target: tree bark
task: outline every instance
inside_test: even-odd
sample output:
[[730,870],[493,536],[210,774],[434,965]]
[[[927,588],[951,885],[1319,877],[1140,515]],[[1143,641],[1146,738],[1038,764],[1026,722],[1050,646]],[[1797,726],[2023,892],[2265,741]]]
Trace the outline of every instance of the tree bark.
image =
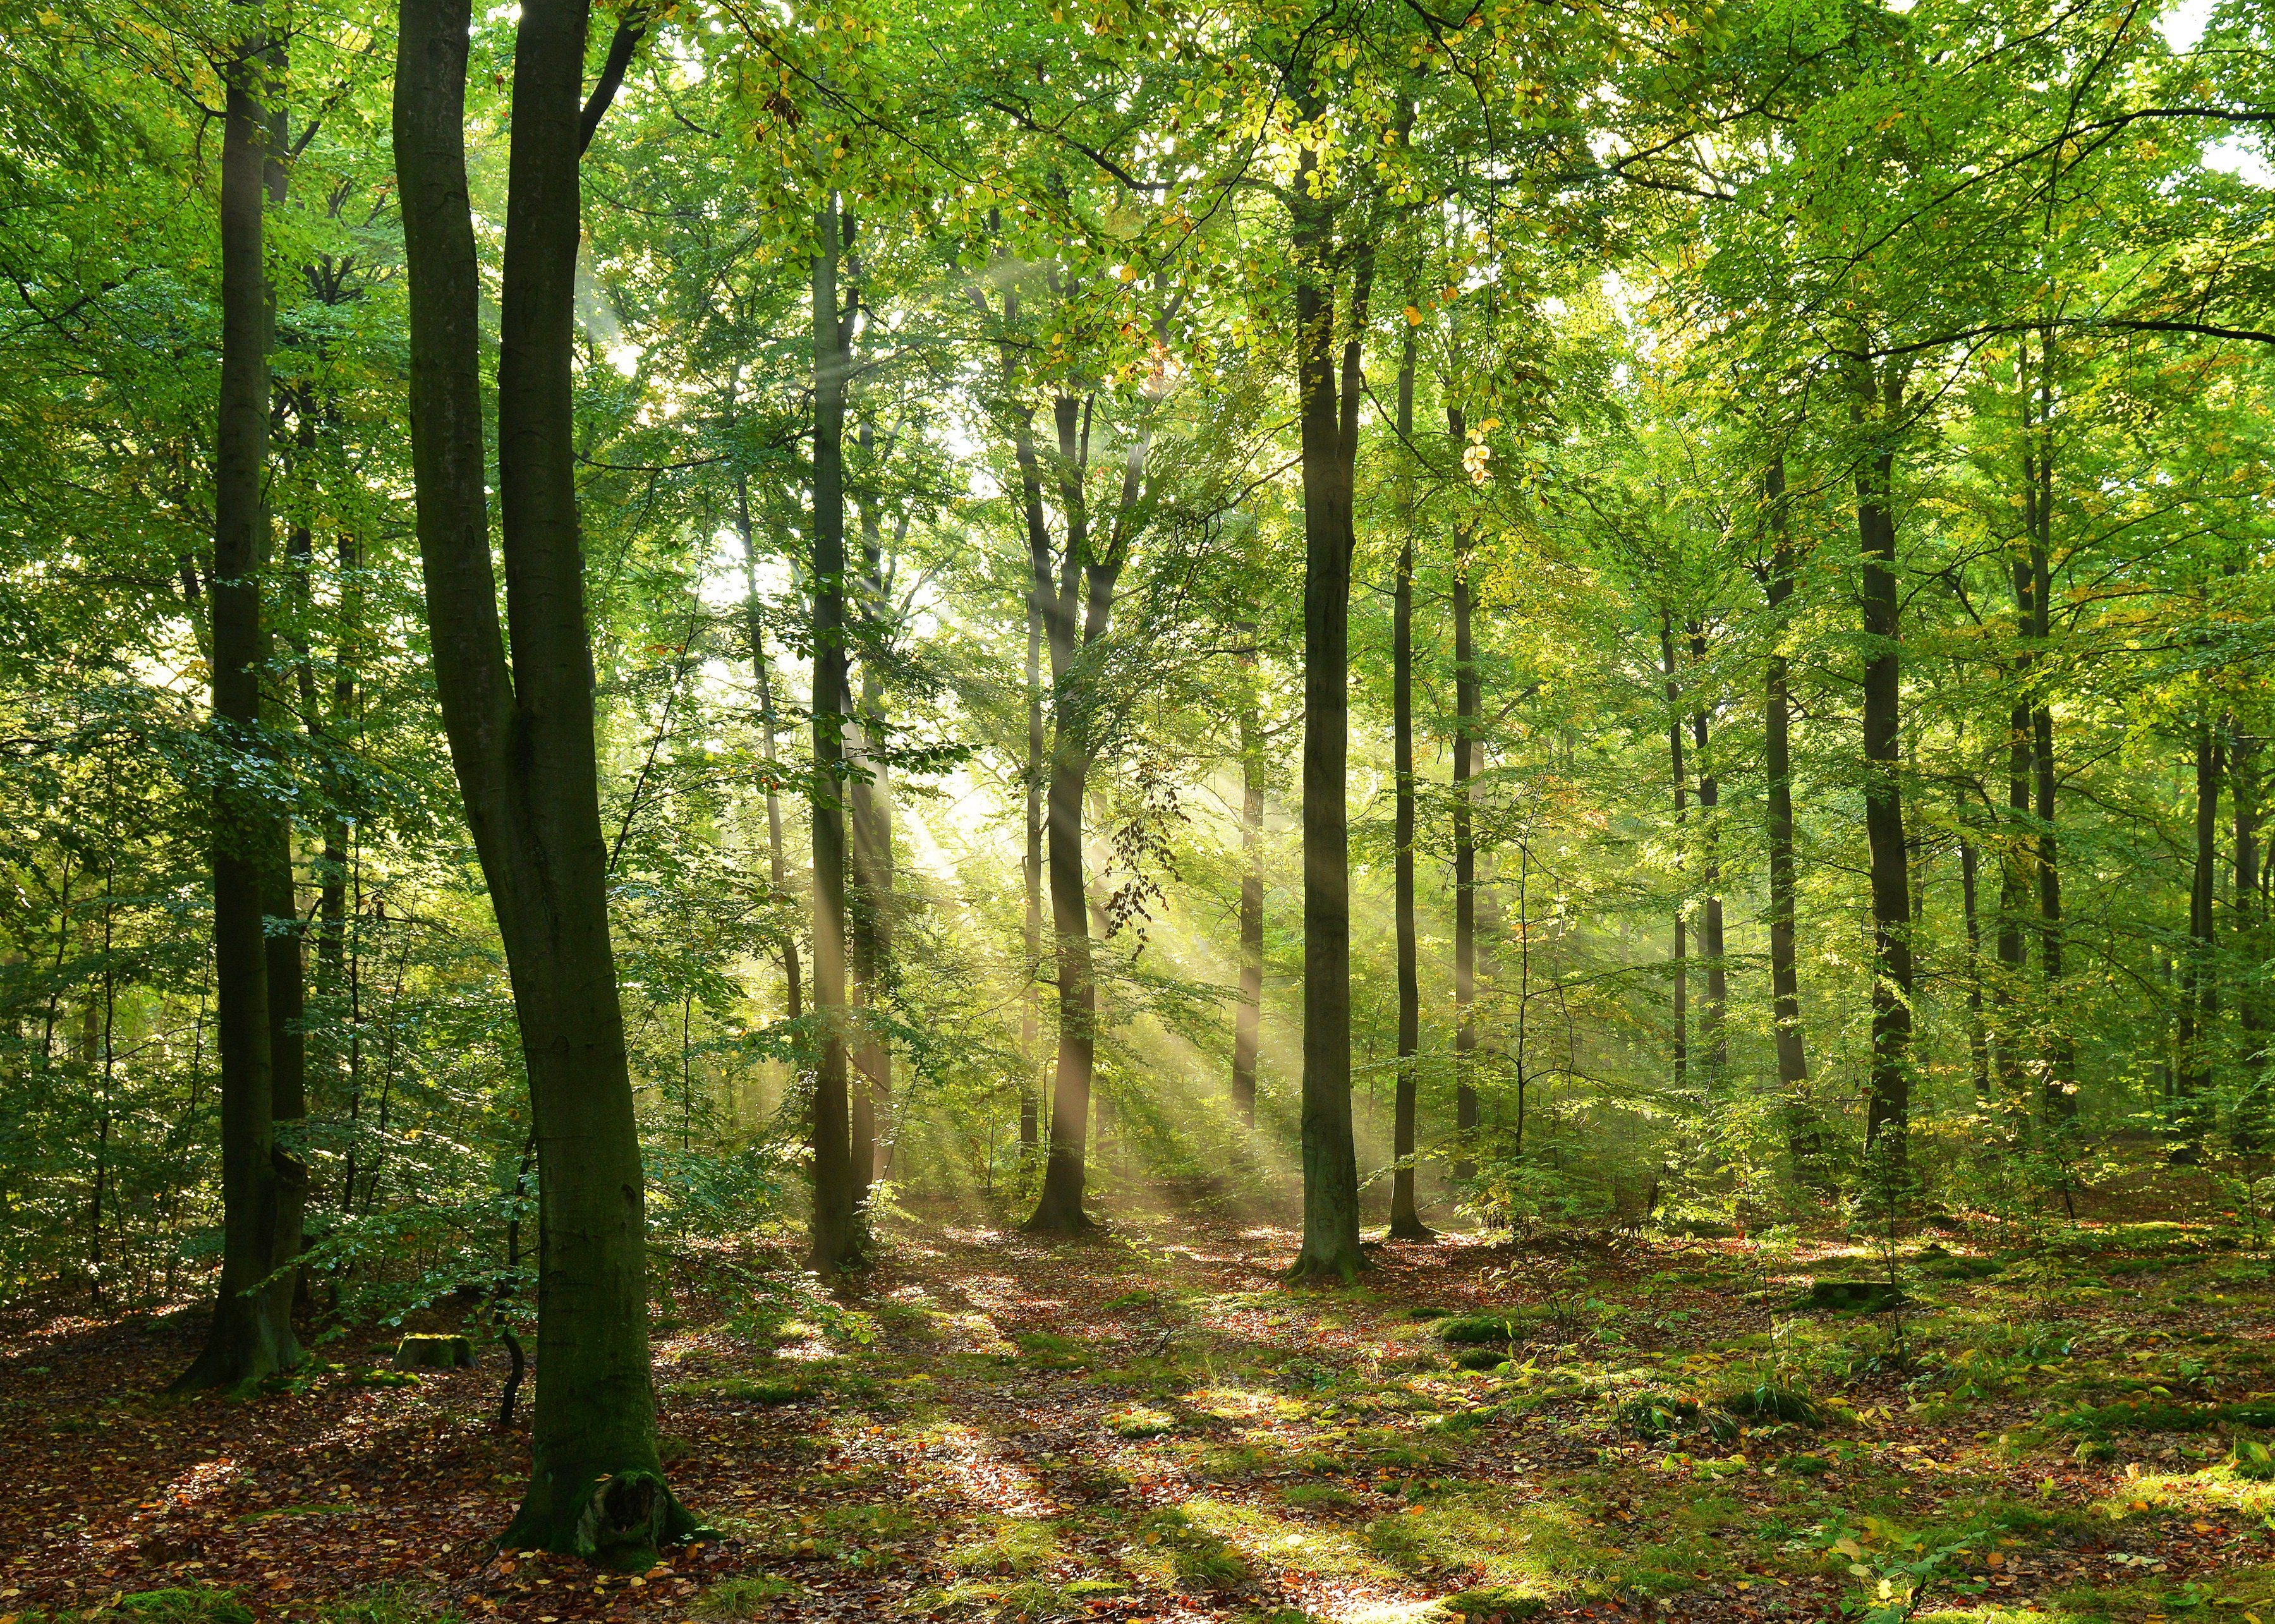
[[[788,874],[779,788],[780,777],[776,716],[772,692],[771,672],[757,582],[757,554],[746,476],[737,475],[737,520],[742,548],[745,590],[744,623],[753,675],[758,687],[763,755],[767,772],[766,793],[770,887],[777,897],[788,896]],[[795,935],[788,935],[781,946],[785,981],[785,1018],[793,1023],[803,1017],[799,956]]]
[[[865,489],[857,497],[863,552],[859,586],[862,605],[861,676],[855,776],[848,782],[851,871],[850,922],[856,1016],[852,1145],[857,1200],[865,1201],[870,1185],[881,1172],[884,1155],[878,1125],[890,1117],[891,1052],[877,1013],[887,1001],[889,978],[893,874],[890,797],[881,661],[888,633],[882,540],[874,494]],[[873,431],[865,419],[858,432],[865,463],[873,466]]]
[[2227,752],[2229,789],[2233,804],[2233,902],[2231,930],[2240,976],[2234,996],[2244,1079],[2234,1117],[2233,1137],[2240,1149],[2256,1152],[2265,1142],[2268,1111],[2265,1081],[2267,1016],[2257,975],[2265,957],[2262,943],[2264,917],[2256,895],[2261,882],[2259,759],[2262,741],[2247,734],[2239,721],[2230,734]]
[[[277,1144],[276,1122],[294,1102],[278,1099],[276,1068],[276,1018],[264,925],[279,848],[287,837],[276,816],[224,772],[213,792],[213,857],[217,1043],[222,1082],[223,1262],[207,1345],[174,1386],[175,1390],[245,1385],[299,1363],[300,1353],[291,1322],[291,1281],[268,1280],[299,1249],[299,1166]],[[211,583],[213,729],[223,757],[264,755],[260,676],[268,652],[260,578],[269,521],[264,494],[269,428],[271,303],[263,245],[269,118],[261,98],[269,42],[248,34],[227,66],[220,210],[223,340],[215,482],[215,548]]]
[[845,321],[840,314],[837,272],[846,227],[834,193],[816,215],[812,291],[815,410],[812,462],[812,728],[813,996],[820,1027],[812,1122],[812,1190],[809,1251],[813,1266],[828,1273],[855,1261],[859,1253],[858,1197],[852,1161],[849,1070],[847,836],[845,827],[845,731],[849,709],[845,593],[843,427],[850,357]]
[[[1039,1144],[1039,970],[1042,957],[1041,912],[1045,729],[1039,663],[1043,636],[1041,605],[1032,585],[1026,607],[1027,637],[1024,683],[1026,699],[1026,753],[1023,775],[1024,809],[1024,962],[1021,1008],[1021,1053],[1027,1069],[1022,1083],[1019,1135],[1023,1156],[1033,1154]],[[1032,507],[1031,527],[1041,525],[1039,483],[1031,480],[1028,493]],[[1032,468],[1032,449],[1022,460],[1023,475]]]
[[2214,905],[2218,859],[2218,799],[2224,765],[2221,741],[2208,714],[2198,716],[2195,736],[2196,809],[2188,952],[2182,964],[2178,1071],[2175,1083],[2172,1161],[2188,1165],[2202,1159],[2203,1137],[2211,1120],[2209,1096],[2214,1069],[2213,1054],[2219,1001],[2214,952]]
[[1085,1212],[1087,1129],[1092,1104],[1097,1000],[1083,841],[1084,804],[1097,742],[1099,645],[1108,631],[1116,581],[1130,543],[1148,449],[1145,434],[1137,435],[1125,457],[1122,487],[1111,537],[1104,549],[1094,548],[1086,493],[1092,405],[1061,396],[1054,403],[1060,489],[1067,534],[1054,585],[1048,566],[1047,533],[1043,552],[1030,560],[1039,592],[1044,595],[1046,638],[1052,659],[1054,714],[1047,807],[1047,865],[1056,949],[1059,1029],[1047,1162],[1043,1188],[1027,1231],[1073,1235],[1095,1226]]
[[[2041,967],[2048,1022],[2043,1108],[2051,1120],[2065,1122],[2075,1114],[2075,1046],[2067,1020],[2060,1016],[2064,947],[2056,820],[2057,779],[2051,709],[2042,693],[2030,715],[2035,773],[2036,866]],[[2032,586],[2030,633],[2041,657],[2050,634],[2053,444],[2051,428],[2054,354],[2050,336],[2042,336],[2038,405],[2035,423],[2029,419],[2026,396],[2025,517],[2029,534],[2029,565]]]
[[[1684,860],[1688,797],[1680,691],[1670,611],[1661,609],[1660,643],[1668,719],[1667,735],[1670,758],[1674,836],[1679,865]],[[1679,1099],[1688,1088],[1688,1005],[1687,898],[1679,895],[1674,916],[1671,954],[1672,1003],[1671,1084]],[[1683,890],[1682,871],[1678,866],[1678,886]]]
[[2029,643],[2035,629],[2035,577],[2027,555],[2012,562],[2011,573],[2019,645],[2012,664],[2014,698],[2008,714],[2007,820],[2000,846],[2001,884],[1996,956],[1999,969],[1993,998],[1999,1016],[1993,1035],[2001,1096],[2007,1104],[2017,1102],[2021,1094],[2026,955],[2025,917],[2030,907],[2032,852],[2036,840],[2032,799],[2034,725],[2029,691],[2033,661]]
[[[1363,1268],[1350,1083],[1349,895],[1347,813],[1349,578],[1351,536],[1351,472],[1344,455],[1334,354],[1334,202],[1311,193],[1319,170],[1317,152],[1302,151],[1290,203],[1296,273],[1294,292],[1305,558],[1304,600],[1305,645],[1303,802],[1304,967],[1301,1144],[1304,1193],[1303,1240],[1291,1273],[1297,1278],[1354,1279]],[[1355,351],[1364,329],[1355,322],[1349,337]]]
[[[1395,783],[1394,839],[1394,895],[1398,1005],[1398,1069],[1394,1112],[1394,1173],[1389,1234],[1398,1239],[1429,1240],[1433,1234],[1418,1216],[1416,1194],[1420,1001],[1415,886],[1416,820],[1412,703],[1412,603],[1415,560],[1411,478],[1401,480],[1400,519],[1404,529],[1397,566],[1394,606],[1394,773]],[[1411,442],[1417,344],[1410,325],[1402,350],[1397,390],[1397,433],[1402,452]]]
[[467,200],[463,116],[470,14],[465,0],[403,0],[393,126],[409,274],[412,449],[420,548],[437,691],[471,830],[499,920],[519,1023],[542,1175],[540,1199],[538,1369],[530,1486],[503,1542],[639,1566],[694,1525],[664,1485],[657,1453],[646,1326],[643,1177],[609,936],[573,457],[571,377],[579,214],[576,133],[587,12],[583,0],[529,0],[518,21],[500,315],[499,472],[511,666],[501,635],[488,537],[482,435],[479,265]]
[[1976,844],[1964,835],[1958,844],[1961,862],[1964,926],[1968,943],[1968,1002],[1969,1053],[1978,1106],[1986,1105],[1992,1097],[1988,1038],[1984,1023],[1979,905],[1979,858]]
[[[1705,1041],[1708,1095],[1716,1097],[1727,1080],[1727,992],[1723,906],[1719,893],[1719,828],[1718,825],[1719,784],[1708,764],[1712,761],[1709,708],[1702,702],[1692,713],[1693,738],[1697,763],[1697,799],[1700,814],[1700,881],[1702,891],[1701,949],[1706,982],[1702,1035]],[[1708,652],[1703,623],[1691,623],[1691,653],[1695,666],[1703,666]]]
[[1773,640],[1765,663],[1766,803],[1770,908],[1769,927],[1773,1033],[1788,1155],[1805,1179],[1812,1177],[1823,1155],[1822,1134],[1808,1087],[1809,1072],[1798,1001],[1796,883],[1790,741],[1789,668],[1784,639],[1796,563],[1786,503],[1787,487],[1782,455],[1771,461],[1765,483],[1771,506],[1772,552],[1765,588]]
[[[1910,912],[1901,777],[1901,660],[1893,495],[1893,449],[1885,442],[1869,449],[1856,474],[1857,517],[1863,560],[1863,620],[1866,643],[1863,690],[1863,751],[1865,766],[1865,817],[1873,925],[1872,1053],[1867,1123],[1867,1146],[1886,1143],[1892,1163],[1901,1167],[1908,1159],[1913,978]],[[1891,377],[1881,390],[1879,433],[1890,435],[1901,403],[1901,382]]]
[[[1475,1080],[1477,1039],[1475,1025],[1477,857],[1474,835],[1472,780],[1480,699],[1472,632],[1472,595],[1469,575],[1473,538],[1468,527],[1457,523],[1455,530],[1452,591],[1455,653],[1455,723],[1452,745],[1451,824],[1455,888],[1454,976],[1456,1129],[1463,1149],[1452,1171],[1457,1182],[1468,1182],[1476,1174],[1470,1144],[1480,1121]],[[1460,406],[1447,405],[1449,442],[1457,456],[1465,445],[1466,424]]]
[[1257,642],[1260,623],[1251,618],[1236,628],[1249,641],[1238,661],[1243,689],[1239,740],[1243,785],[1241,830],[1243,865],[1238,910],[1239,991],[1236,1008],[1231,1080],[1232,1101],[1245,1125],[1254,1127],[1263,972],[1264,889],[1261,830],[1265,797],[1264,738],[1257,685]]

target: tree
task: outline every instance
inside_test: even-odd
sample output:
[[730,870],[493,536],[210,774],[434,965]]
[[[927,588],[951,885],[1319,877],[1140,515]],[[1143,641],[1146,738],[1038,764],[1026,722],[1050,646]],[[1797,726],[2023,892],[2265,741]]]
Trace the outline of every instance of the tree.
[[572,433],[571,392],[586,9],[581,0],[544,0],[523,9],[517,32],[498,368],[499,487],[511,650],[501,636],[489,548],[480,388],[480,282],[468,200],[464,129],[469,11],[459,0],[404,0],[399,18],[394,132],[410,279],[411,410],[419,540],[437,690],[466,814],[506,948],[538,1149],[540,1312],[531,1483],[505,1541],[639,1566],[695,1525],[665,1485],[657,1452],[646,1323],[645,1189],[608,925]]

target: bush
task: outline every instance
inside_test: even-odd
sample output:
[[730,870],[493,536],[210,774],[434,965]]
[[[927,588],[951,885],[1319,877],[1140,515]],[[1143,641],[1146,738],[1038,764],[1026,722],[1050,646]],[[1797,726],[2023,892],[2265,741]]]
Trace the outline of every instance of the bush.
[[1823,1407],[1799,1391],[1768,1381],[1727,1391],[1714,1400],[1715,1406],[1728,1414],[1758,1421],[1783,1422],[1814,1428],[1823,1425],[1827,1416]]
[[1735,1439],[1741,1429],[1736,1418],[1724,1411],[1685,1396],[1646,1390],[1627,1399],[1614,1410],[1614,1421],[1621,1429],[1641,1439],[1657,1439],[1695,1431],[1719,1443]]

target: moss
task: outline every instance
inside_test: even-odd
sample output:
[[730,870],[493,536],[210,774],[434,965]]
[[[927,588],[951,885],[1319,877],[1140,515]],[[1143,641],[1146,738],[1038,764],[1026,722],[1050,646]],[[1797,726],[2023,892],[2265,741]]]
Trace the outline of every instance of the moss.
[[1513,1624],[1516,1620],[1533,1618],[1546,1610],[1546,1599],[1508,1586],[1496,1586],[1461,1591],[1444,1599],[1442,1608],[1453,1619],[1472,1621],[1476,1624]]
[[757,1575],[731,1578],[706,1588],[697,1598],[694,1609],[696,1616],[706,1619],[737,1620],[758,1616],[771,1609],[774,1603],[800,1595],[800,1587],[791,1581],[773,1575]]
[[1523,1340],[1553,1320],[1552,1311],[1536,1307],[1484,1311],[1442,1318],[1437,1323],[1436,1334],[1446,1345],[1461,1347],[1508,1344]]
[[184,1587],[164,1589],[122,1596],[102,1617],[142,1624],[254,1624],[254,1616],[232,1590]]

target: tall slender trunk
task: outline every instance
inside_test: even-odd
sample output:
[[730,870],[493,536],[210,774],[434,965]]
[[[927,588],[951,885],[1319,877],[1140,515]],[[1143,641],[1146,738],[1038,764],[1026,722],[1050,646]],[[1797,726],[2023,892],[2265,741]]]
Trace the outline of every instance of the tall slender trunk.
[[[1856,475],[1857,517],[1863,560],[1863,623],[1867,643],[1863,686],[1863,751],[1865,765],[1865,813],[1873,922],[1872,1053],[1867,1123],[1868,1145],[1886,1142],[1892,1162],[1901,1167],[1908,1156],[1913,979],[1910,909],[1901,778],[1901,674],[1899,605],[1894,570],[1896,542],[1893,505],[1893,449],[1885,441],[1869,451]],[[1882,436],[1893,434],[1901,405],[1901,383],[1892,376],[1879,390],[1878,427]]]
[[[1305,645],[1303,797],[1304,971],[1301,1137],[1304,1190],[1303,1243],[1292,1273],[1298,1277],[1355,1278],[1364,1265],[1358,1244],[1359,1213],[1350,1081],[1349,892],[1346,777],[1349,721],[1349,593],[1351,539],[1352,472],[1344,452],[1334,351],[1334,202],[1327,194],[1311,195],[1319,166],[1316,151],[1303,150],[1290,206],[1297,272],[1294,294],[1305,557],[1304,599]],[[1345,373],[1357,374],[1363,325],[1353,322]]]
[[2214,950],[2214,908],[2218,861],[2218,797],[2224,769],[2222,742],[2207,712],[2197,718],[2195,737],[2196,807],[2188,950],[2181,969],[2180,1049],[2173,1115],[2173,1162],[2192,1163],[2201,1159],[2204,1135],[2211,1123],[2210,1089],[2212,1082],[2219,999]]
[[1984,998],[1979,903],[1979,855],[1975,841],[1962,834],[1959,842],[1961,864],[1964,928],[1968,943],[1967,1003],[1969,1013],[1969,1044],[1977,1106],[1986,1105],[1992,1098],[1988,1039],[1984,1015]]
[[[1038,1147],[1039,1129],[1039,1042],[1043,815],[1042,795],[1045,743],[1040,658],[1043,638],[1042,611],[1037,590],[1031,587],[1026,608],[1027,636],[1024,682],[1026,699],[1026,753],[1023,776],[1024,810],[1024,961],[1021,1000],[1021,1052],[1026,1069],[1022,1082],[1019,1137],[1023,1154],[1032,1154]],[[1039,487],[1032,492],[1036,524],[1039,524]],[[1023,469],[1032,465],[1032,452],[1023,462]]]
[[[1700,951],[1704,963],[1706,987],[1702,1028],[1708,1071],[1707,1088],[1710,1098],[1719,1093],[1727,1078],[1727,993],[1723,905],[1719,893],[1719,783],[1709,765],[1712,759],[1709,708],[1702,702],[1692,713],[1693,741],[1696,748],[1700,828],[1699,853],[1702,905]],[[1692,661],[1702,668],[1708,652],[1703,623],[1693,622],[1690,627]]]
[[1091,441],[1091,404],[1061,396],[1054,404],[1061,496],[1067,538],[1055,586],[1048,586],[1047,550],[1032,564],[1045,601],[1046,631],[1054,674],[1054,721],[1047,810],[1047,863],[1057,956],[1059,1039],[1045,1182],[1028,1231],[1071,1234],[1092,1226],[1083,1208],[1086,1184],[1087,1127],[1092,1104],[1097,997],[1083,846],[1084,804],[1097,739],[1098,646],[1108,630],[1116,580],[1130,544],[1149,442],[1143,432],[1133,440],[1125,457],[1120,502],[1107,547],[1094,548],[1085,485]]
[[[1472,592],[1469,576],[1473,540],[1470,528],[1457,523],[1455,532],[1452,589],[1455,653],[1455,721],[1452,749],[1451,814],[1455,895],[1455,985],[1456,1125],[1464,1149],[1453,1171],[1457,1182],[1473,1179],[1476,1168],[1468,1150],[1480,1117],[1475,1084],[1476,1033],[1475,1023],[1477,855],[1474,835],[1472,775],[1479,703],[1472,624]],[[1447,405],[1449,440],[1457,454],[1466,441],[1466,425],[1461,407]]]
[[471,829],[498,918],[520,1028],[539,1152],[539,1328],[531,1483],[503,1543],[639,1563],[694,1525],[664,1485],[657,1452],[647,1330],[643,1175],[608,927],[606,845],[600,828],[592,676],[573,462],[574,312],[580,224],[578,117],[587,11],[584,0],[525,0],[518,26],[499,320],[498,462],[511,663],[501,631],[489,546],[482,432],[479,261],[467,201],[463,116],[470,14],[465,0],[403,0],[398,34],[394,142],[408,257],[412,446],[420,549],[437,692]]
[[812,473],[812,718],[813,993],[820,1030],[811,1131],[813,1186],[810,1249],[814,1265],[829,1272],[855,1260],[859,1250],[858,1201],[849,1112],[848,903],[844,751],[848,714],[844,528],[843,430],[850,361],[847,324],[840,313],[837,270],[847,225],[833,193],[816,215],[812,297],[815,357]]
[[[1670,759],[1674,838],[1679,865],[1686,861],[1688,798],[1680,691],[1670,611],[1661,609],[1660,643],[1668,719],[1667,734]],[[1673,922],[1671,956],[1672,1038],[1671,1083],[1679,1098],[1688,1087],[1688,989],[1687,895],[1678,895]],[[1687,879],[1678,866],[1678,892],[1687,894]]]
[[[889,796],[880,659],[886,636],[882,545],[875,494],[865,487],[856,495],[863,554],[858,584],[862,623],[858,721],[850,733],[857,759],[848,790],[851,872],[850,921],[855,1027],[852,1091],[852,1157],[857,1200],[864,1200],[883,1159],[877,1125],[890,1116],[891,1058],[877,1012],[884,1002],[888,978],[892,872]],[[857,433],[864,464],[873,469],[873,431],[865,419]]]
[[[276,1019],[264,924],[279,847],[287,836],[276,819],[221,774],[212,804],[217,1024],[223,1091],[223,1264],[206,1348],[173,1385],[178,1390],[246,1383],[298,1363],[300,1354],[290,1319],[291,1282],[260,1284],[299,1249],[299,1164],[277,1143],[277,1121],[298,1103],[276,1093]],[[215,481],[215,537],[211,583],[213,729],[224,756],[264,752],[260,675],[269,653],[259,571],[268,549],[266,497],[273,305],[264,266],[264,224],[270,118],[260,97],[270,71],[268,41],[248,34],[225,71],[221,206],[223,349]]]
[[[772,691],[772,666],[766,646],[764,621],[757,585],[757,550],[746,476],[737,474],[737,524],[742,544],[744,582],[744,623],[753,675],[758,689],[763,757],[767,768],[766,798],[770,888],[777,897],[788,896],[788,873],[779,787],[781,775],[776,715]],[[803,1017],[799,956],[795,934],[788,934],[781,946],[785,983],[785,1017],[793,1023]]]
[[[2044,1007],[2051,1017],[2062,1008],[2064,945],[2056,820],[2057,772],[2053,749],[2052,712],[2042,686],[2030,715],[2035,774],[2036,869]],[[2029,533],[2029,567],[2032,585],[2030,631],[2041,668],[2051,627],[2051,570],[2053,449],[2051,423],[2054,355],[2050,335],[2042,335],[2040,378],[2036,422],[2029,419],[2026,394],[2025,517]],[[2049,1018],[2043,1107],[2047,1116],[2060,1122],[2075,1114],[2075,1046],[2067,1019]]]
[[[1395,925],[1398,993],[1398,1069],[1394,1113],[1394,1175],[1389,1232],[1394,1239],[1427,1240],[1432,1233],[1420,1220],[1417,1207],[1416,1180],[1420,1007],[1415,888],[1416,820],[1412,704],[1412,603],[1415,560],[1411,475],[1402,475],[1400,491],[1401,548],[1396,569],[1394,615],[1394,726]],[[1402,452],[1411,442],[1417,342],[1410,325],[1402,350],[1397,390],[1397,433]]]
[[2233,958],[2240,971],[2234,998],[2240,1039],[2239,1062],[2244,1069],[2243,1085],[2235,1111],[2233,1137],[2239,1147],[2251,1152],[2261,1148],[2266,1137],[2266,1011],[2259,975],[2265,956],[2262,943],[2264,916],[2256,895],[2261,882],[2259,760],[2262,741],[2246,732],[2239,718],[2228,738],[2228,779],[2233,807],[2233,899],[2231,935],[2237,947]]
[[1823,1153],[1822,1134],[1808,1088],[1809,1073],[1798,1001],[1795,830],[1791,783],[1789,667],[1784,640],[1795,570],[1782,455],[1772,458],[1765,482],[1771,508],[1772,552],[1765,588],[1773,640],[1765,663],[1766,796],[1770,910],[1769,929],[1773,1033],[1788,1156],[1805,1178],[1814,1175]]
[[1231,1082],[1232,1102],[1246,1125],[1254,1126],[1263,973],[1264,894],[1261,827],[1265,798],[1265,755],[1258,681],[1256,641],[1260,634],[1259,622],[1251,618],[1236,628],[1248,641],[1238,659],[1242,691],[1239,739],[1243,786],[1241,831],[1243,865],[1238,911],[1239,992],[1236,1007]]
[[2031,910],[2032,854],[2035,844],[2032,797],[2034,725],[2029,690],[2033,661],[2029,641],[2035,628],[2035,576],[2027,555],[2013,562],[2010,570],[2019,644],[2012,662],[2014,693],[2007,721],[2007,813],[1999,846],[2001,882],[1996,955],[1999,969],[1994,999],[1999,1016],[1994,1029],[1997,1069],[2004,1103],[2017,1104],[2021,1094],[2023,1030],[2029,1016],[2024,1000],[2027,953],[2025,916]]

